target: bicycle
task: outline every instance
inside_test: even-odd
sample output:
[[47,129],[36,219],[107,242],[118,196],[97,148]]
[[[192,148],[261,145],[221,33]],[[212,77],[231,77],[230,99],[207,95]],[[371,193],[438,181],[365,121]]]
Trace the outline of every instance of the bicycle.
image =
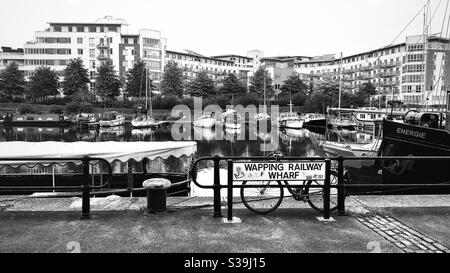
[[[308,203],[312,208],[319,212],[323,213],[323,188],[311,188],[311,186],[318,186],[323,185],[323,182],[312,180],[304,181],[302,186],[290,186],[288,181],[244,181],[242,185],[250,185],[254,186],[261,185],[261,188],[247,188],[245,187],[241,188],[241,199],[246,208],[255,213],[260,214],[268,214],[276,210],[281,204],[284,198],[285,191],[284,189],[286,188],[296,201]],[[335,211],[337,208],[337,188],[332,187],[330,190],[330,211]],[[336,171],[332,171],[330,177],[330,185],[333,186],[337,185],[338,181],[338,175]],[[287,186],[287,187],[283,187],[283,183]]]

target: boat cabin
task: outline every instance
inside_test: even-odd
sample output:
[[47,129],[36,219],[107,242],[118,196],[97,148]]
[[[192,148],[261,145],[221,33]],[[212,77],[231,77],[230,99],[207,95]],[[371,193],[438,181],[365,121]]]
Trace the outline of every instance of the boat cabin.
[[411,125],[413,125],[423,127],[433,128],[437,129],[440,127],[439,122],[440,118],[438,114],[434,113],[429,113],[409,112],[409,113],[405,115],[405,122]]

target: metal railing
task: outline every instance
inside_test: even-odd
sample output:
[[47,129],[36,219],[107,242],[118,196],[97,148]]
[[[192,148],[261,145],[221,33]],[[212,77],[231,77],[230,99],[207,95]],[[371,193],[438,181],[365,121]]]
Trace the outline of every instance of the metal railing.
[[[232,222],[233,216],[233,189],[252,188],[257,188],[262,187],[257,185],[234,185],[233,172],[233,167],[234,161],[244,162],[259,161],[277,162],[296,161],[302,161],[306,162],[319,161],[325,161],[326,175],[323,185],[307,186],[311,188],[323,188],[323,219],[330,219],[330,192],[332,188],[337,188],[337,207],[338,215],[345,215],[346,211],[345,204],[345,198],[351,194],[351,189],[357,188],[361,189],[368,188],[372,189],[375,187],[382,191],[381,193],[391,193],[384,189],[394,188],[406,190],[411,189],[424,188],[446,189],[450,190],[450,181],[440,182],[436,183],[414,184],[403,183],[397,184],[351,184],[346,178],[344,166],[346,161],[379,161],[400,160],[413,161],[431,160],[442,161],[446,160],[450,162],[450,156],[434,156],[430,157],[418,156],[405,156],[401,157],[397,156],[373,157],[346,157],[341,156],[332,158],[314,158],[292,157],[208,157],[198,159],[193,165],[192,172],[193,170],[192,182],[200,188],[214,190],[214,217],[222,217],[221,206],[221,189],[227,189],[228,199],[228,220]],[[207,186],[199,184],[197,180],[197,168],[199,163],[204,161],[213,161],[214,165],[214,181],[212,186]],[[226,160],[228,169],[228,178],[227,185],[222,185],[220,179],[220,162]],[[337,170],[337,185],[331,185],[330,181],[330,177],[332,170],[332,162],[336,162],[333,170]],[[270,188],[288,188],[293,186],[285,183],[285,185],[266,186]],[[450,180],[450,176],[446,179]]]
[[[214,192],[214,217],[222,217],[221,206],[221,189],[227,189],[227,198],[228,202],[227,206],[228,210],[227,217],[228,221],[233,221],[233,189],[252,188],[259,188],[262,186],[254,185],[234,185],[233,172],[233,167],[234,161],[245,162],[252,160],[277,162],[300,161],[320,161],[325,162],[325,176],[324,185],[308,186],[310,188],[323,188],[324,194],[324,199],[323,206],[324,204],[323,215],[324,219],[330,219],[330,188],[337,188],[337,186],[330,183],[331,166],[331,159],[327,158],[310,158],[288,157],[247,157],[243,158],[237,157],[205,157],[197,160],[194,164],[192,170],[193,170],[192,181],[197,187],[205,189],[212,189]],[[214,183],[210,186],[200,185],[197,180],[197,167],[199,163],[205,161],[214,161]],[[227,177],[228,177],[227,185],[222,185],[220,181],[220,161],[226,161],[228,169]],[[291,188],[294,186],[287,184],[284,185],[266,186],[270,188]]]
[[[60,164],[57,162],[68,162],[66,163],[82,162],[82,170],[83,170],[80,181],[81,186],[8,186],[0,186],[0,191],[7,191],[11,192],[18,191],[47,191],[59,190],[63,191],[66,190],[70,191],[75,190],[80,190],[82,193],[82,214],[81,219],[90,219],[90,200],[91,190],[98,189],[102,189],[109,184],[112,177],[112,168],[109,162],[104,159],[85,156],[81,158],[0,158],[0,165],[12,166],[16,162],[32,162],[39,166],[39,162],[52,162],[51,164]],[[106,163],[109,177],[106,183],[99,186],[94,186],[90,185],[91,180],[90,177],[90,166],[92,161]],[[29,163],[16,163],[20,166],[28,166]],[[1,162],[9,162],[6,164]]]

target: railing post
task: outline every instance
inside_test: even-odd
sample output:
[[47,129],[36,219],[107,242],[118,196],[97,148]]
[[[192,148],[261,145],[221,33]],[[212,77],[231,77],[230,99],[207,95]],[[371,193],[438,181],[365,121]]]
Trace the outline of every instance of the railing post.
[[345,190],[344,171],[344,159],[341,155],[338,158],[338,186],[337,190],[338,194],[338,214],[342,216],[345,215]]
[[233,221],[233,162],[232,160],[228,160],[228,220],[229,222]]
[[323,191],[324,213],[323,217],[326,221],[330,219],[330,185],[331,165],[331,161],[330,159],[326,159],[325,163],[326,167],[326,176],[325,178]]
[[220,164],[219,166],[220,161],[220,157],[216,156],[214,159],[214,208],[214,212],[213,217],[222,217],[221,208],[221,193],[220,172]]
[[86,220],[91,218],[90,213],[90,196],[89,165],[90,160],[88,156],[84,157],[82,161],[83,163],[82,194],[82,214],[81,218],[82,220]]

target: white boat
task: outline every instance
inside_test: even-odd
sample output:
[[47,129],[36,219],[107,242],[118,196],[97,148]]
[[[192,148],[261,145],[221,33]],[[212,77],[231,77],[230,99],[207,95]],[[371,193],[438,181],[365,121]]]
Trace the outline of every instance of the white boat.
[[194,140],[199,140],[212,141],[214,140],[216,135],[214,130],[212,128],[208,128],[194,127]]
[[91,114],[81,113],[77,115],[74,120],[75,122],[82,126],[93,127],[99,126],[99,116],[95,114]]
[[[378,112],[377,114],[378,109],[373,107],[371,108],[359,108],[355,111],[354,115],[357,125],[361,127],[364,126],[373,126],[377,124],[382,122],[387,116],[388,115],[380,113]],[[373,113],[369,113],[365,111],[374,111]],[[359,113],[358,110],[362,110]]]
[[157,122],[152,118],[145,115],[141,115],[131,121],[132,126],[135,128],[145,128],[157,126],[159,123]]
[[211,116],[205,115],[196,119],[193,123],[194,126],[197,127],[202,128],[206,128],[210,129],[216,126],[216,124],[217,120]]
[[292,100],[290,104],[289,103],[290,108],[290,112],[281,113],[279,116],[273,123],[280,128],[295,129],[300,130],[298,129],[303,129],[304,125],[304,119],[301,118],[298,113],[294,112],[293,111],[293,107]]
[[302,129],[304,124],[304,120],[296,113],[290,112],[286,112],[288,113],[281,113],[279,117],[274,123],[281,128],[296,129]]
[[226,128],[231,129],[241,129],[242,127],[242,118],[237,111],[233,110],[229,110],[222,115],[222,120]]
[[259,113],[261,114],[257,114],[255,117],[256,121],[263,121],[270,120],[270,115],[269,115],[266,113]]
[[116,112],[109,112],[102,114],[100,121],[99,120],[100,127],[113,127],[120,126],[124,125],[125,121],[125,116],[121,115]]

